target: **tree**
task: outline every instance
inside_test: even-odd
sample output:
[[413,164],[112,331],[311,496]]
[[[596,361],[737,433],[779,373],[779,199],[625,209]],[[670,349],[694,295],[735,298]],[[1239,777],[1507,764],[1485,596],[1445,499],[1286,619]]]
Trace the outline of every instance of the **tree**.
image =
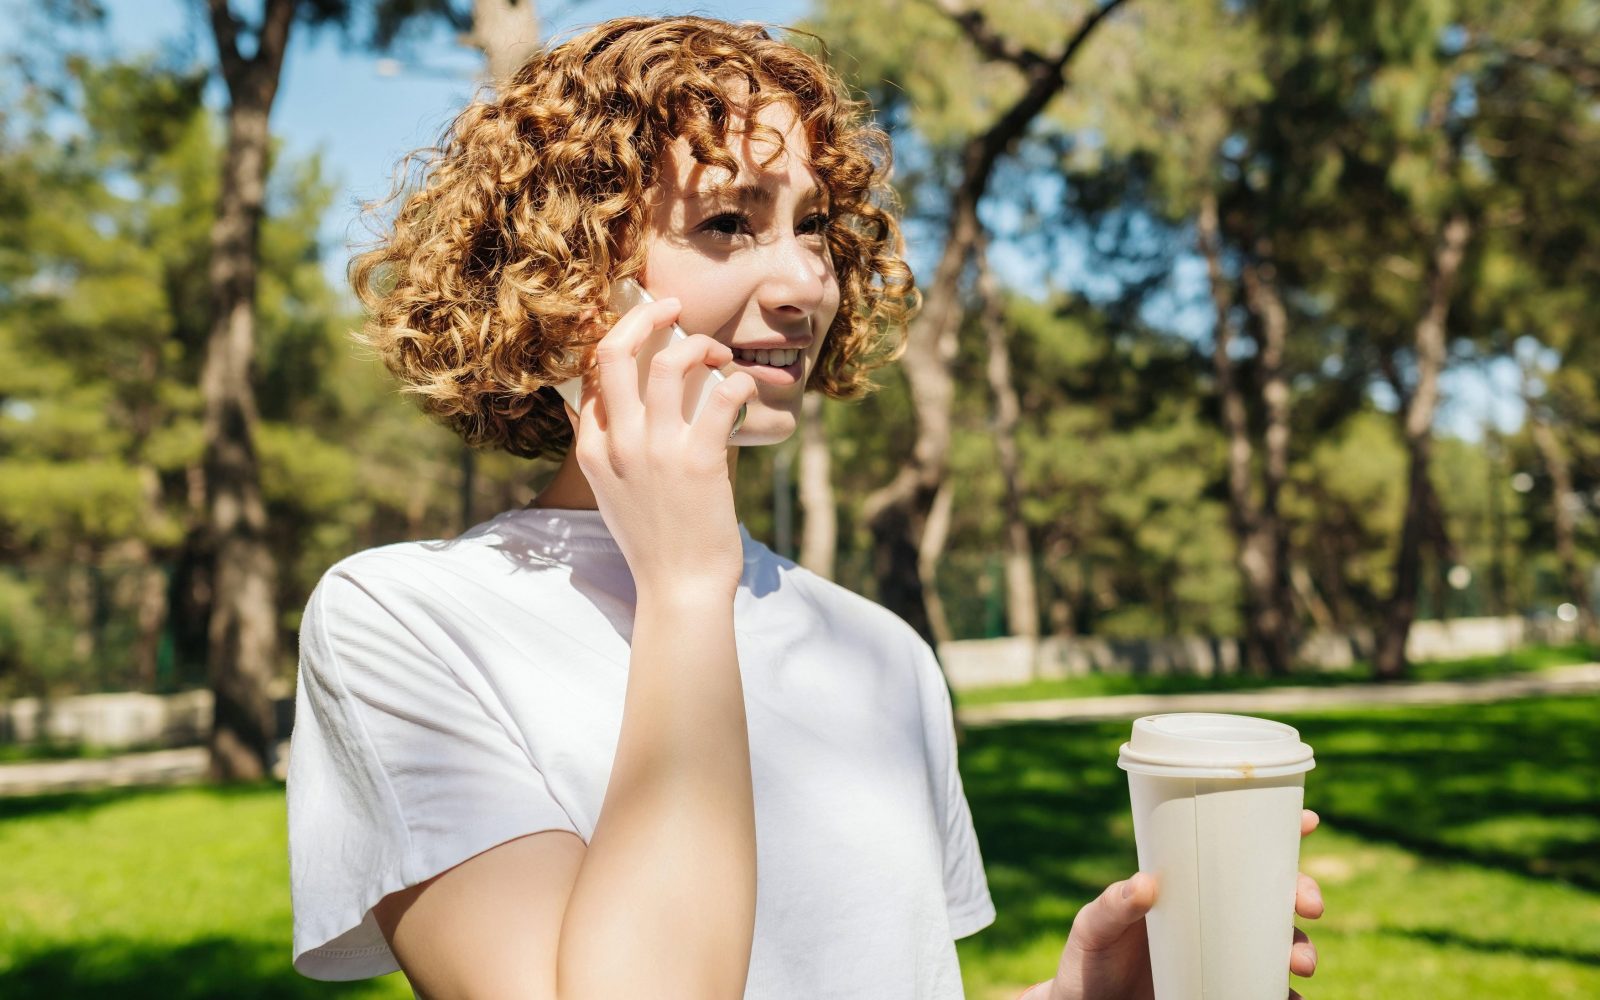
[[[358,5],[324,0],[267,0],[259,22],[251,32],[224,0],[207,0],[221,74],[229,94],[226,155],[212,240],[211,281],[213,320],[202,384],[206,402],[206,478],[210,545],[214,553],[209,660],[216,700],[216,720],[210,741],[212,777],[219,779],[253,779],[270,771],[275,754],[275,735],[268,686],[276,670],[275,573],[253,437],[258,419],[250,374],[255,342],[256,258],[268,167],[268,121],[296,14],[318,23],[349,23]],[[537,33],[531,4],[514,0],[475,0],[472,10],[473,39],[501,69],[520,58]],[[466,14],[458,5],[443,2],[422,4],[385,0],[374,10],[375,43],[392,42],[412,18],[443,18],[459,25]],[[245,33],[254,34],[254,53],[246,57],[239,44]]]
[[251,373],[256,337],[255,319],[258,241],[266,190],[270,115],[297,6],[296,0],[268,0],[255,36],[255,53],[246,57],[239,44],[246,29],[225,0],[208,0],[210,21],[229,98],[226,120],[226,149],[211,242],[210,277],[212,319],[201,383],[205,404],[205,484],[208,513],[208,546],[213,554],[208,662],[214,695],[214,724],[209,741],[211,777],[216,780],[256,780],[270,773],[276,757],[276,733],[269,687],[277,671],[276,566],[269,544],[267,514],[261,494],[255,438],[258,419]]
[[[952,139],[943,159],[955,166],[939,212],[942,218],[939,260],[923,287],[923,307],[910,329],[902,366],[910,389],[917,431],[908,459],[891,481],[874,490],[862,504],[862,516],[871,530],[878,600],[902,617],[930,642],[938,640],[927,599],[939,544],[929,545],[928,531],[948,475],[954,390],[950,367],[963,317],[962,281],[983,230],[978,210],[989,189],[998,162],[1021,142],[1027,130],[1069,85],[1071,64],[1097,30],[1125,1],[1113,0],[1088,7],[1062,41],[1047,51],[1026,45],[996,29],[988,13],[959,6],[952,0],[937,0],[938,9],[983,58],[1007,67],[1021,79],[1007,86],[976,127]],[[817,25],[827,37],[844,37],[844,27],[865,12],[834,12],[825,7]],[[877,54],[880,64],[904,77],[914,62],[925,57],[917,37],[918,57],[905,52]],[[874,40],[854,34],[852,44],[906,44],[906,39],[889,39],[876,30]],[[880,25],[891,16],[897,20],[909,11],[889,9],[866,13],[869,21]]]
[[[206,70],[145,55],[106,64],[76,54],[41,56],[34,83],[19,87],[9,140],[0,144],[0,212],[7,250],[0,261],[0,549],[31,606],[13,665],[15,682],[43,694],[55,683],[75,689],[167,689],[188,684],[205,665],[205,610],[194,542],[204,525],[202,400],[197,389],[208,334],[207,266],[220,158],[217,123],[199,102]],[[440,503],[427,464],[435,458],[438,436],[393,409],[386,385],[343,345],[350,324],[323,276],[315,234],[332,194],[313,161],[279,163],[261,225],[255,378],[261,482],[283,606],[296,606],[325,566],[365,539],[371,545],[436,518]],[[73,608],[72,615],[44,614],[44,608]]]

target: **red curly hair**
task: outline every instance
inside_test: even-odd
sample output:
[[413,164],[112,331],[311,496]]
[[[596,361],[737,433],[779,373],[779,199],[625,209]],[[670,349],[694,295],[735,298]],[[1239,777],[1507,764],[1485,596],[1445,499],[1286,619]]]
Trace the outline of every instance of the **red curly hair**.
[[732,134],[764,134],[782,154],[782,135],[755,120],[763,107],[781,100],[794,111],[810,147],[810,161],[830,199],[832,221],[827,237],[842,300],[806,388],[837,399],[855,399],[876,388],[867,373],[902,356],[906,323],[920,301],[904,253],[888,176],[893,161],[887,138],[824,60],[771,37],[762,26],[687,17],[612,19],[536,54],[495,93],[478,98],[456,117],[437,146],[415,152],[403,162],[422,165],[420,180],[407,194],[403,177],[386,203],[401,201],[395,217],[370,249],[351,260],[351,281],[369,316],[356,340],[372,348],[428,413],[450,425],[471,445],[498,448],[523,457],[561,458],[571,446],[571,429],[554,386],[581,373],[594,343],[618,318],[608,307],[612,282],[641,273],[646,254],[648,198],[670,144],[683,136],[698,162],[739,173],[726,141]]

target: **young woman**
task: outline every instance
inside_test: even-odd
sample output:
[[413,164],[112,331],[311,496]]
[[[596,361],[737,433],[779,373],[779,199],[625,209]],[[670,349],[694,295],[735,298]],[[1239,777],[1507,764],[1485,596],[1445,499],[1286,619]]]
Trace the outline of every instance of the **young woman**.
[[[740,448],[779,443],[794,433],[807,389],[845,400],[869,391],[868,372],[897,358],[915,294],[890,206],[887,141],[822,62],[752,26],[686,17],[612,20],[546,51],[457,118],[378,247],[355,260],[354,283],[371,314],[364,338],[426,408],[474,443],[562,461],[541,495],[448,541],[396,544],[356,554],[327,571],[306,607],[288,792],[296,968],[315,979],[358,979],[402,969],[420,997],[603,1000],[607,998],[944,1000],[963,996],[954,943],[995,918],[957,764],[949,697],[932,650],[897,616],[773,554],[737,521],[731,483]],[[1155,888],[1144,876],[1112,887],[1078,915],[1054,981],[1030,989],[1030,1000],[1150,996],[1142,922]],[[730,373],[694,420],[684,418],[685,379],[707,365]],[[618,315],[607,306],[615,283],[634,276],[658,300]],[[676,322],[693,333],[640,368],[635,358],[645,337]],[[581,407],[568,409],[552,387],[582,376]],[[1315,962],[1305,943],[1292,958],[1301,975]],[[1321,908],[1307,879],[1300,912]]]

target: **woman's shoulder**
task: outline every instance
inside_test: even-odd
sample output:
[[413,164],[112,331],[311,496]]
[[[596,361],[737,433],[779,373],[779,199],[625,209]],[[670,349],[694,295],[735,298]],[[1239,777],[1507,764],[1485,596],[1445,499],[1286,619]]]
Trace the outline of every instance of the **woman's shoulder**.
[[519,590],[542,583],[555,586],[565,574],[534,573],[529,570],[552,568],[552,564],[534,559],[520,549],[512,551],[502,536],[493,530],[493,521],[455,537],[401,541],[369,547],[340,558],[324,571],[310,596],[308,606],[382,605],[396,611],[401,608],[413,613],[447,613],[450,607],[466,609],[483,606],[483,592],[505,590],[514,580]]
[[[891,646],[900,651],[916,652],[929,648],[918,632],[897,613],[868,597],[840,583],[761,546],[762,554],[775,575],[786,579],[817,615],[829,623],[831,632],[849,631],[859,641],[878,647]],[[752,591],[760,595],[764,573],[758,572],[753,578]]]
[[512,553],[508,534],[501,529],[505,514],[473,526],[458,536],[398,541],[374,546],[343,556],[325,571],[320,581],[342,579],[381,584],[385,582],[424,589],[431,583],[462,577],[481,580],[485,571],[527,555],[519,549]]

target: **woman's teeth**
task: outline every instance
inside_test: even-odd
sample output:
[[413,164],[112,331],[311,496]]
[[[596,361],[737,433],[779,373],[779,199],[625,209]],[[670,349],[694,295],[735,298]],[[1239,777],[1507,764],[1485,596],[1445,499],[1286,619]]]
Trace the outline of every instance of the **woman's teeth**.
[[734,353],[736,358],[749,362],[780,367],[786,367],[794,362],[801,352],[797,349],[751,350],[735,349]]

